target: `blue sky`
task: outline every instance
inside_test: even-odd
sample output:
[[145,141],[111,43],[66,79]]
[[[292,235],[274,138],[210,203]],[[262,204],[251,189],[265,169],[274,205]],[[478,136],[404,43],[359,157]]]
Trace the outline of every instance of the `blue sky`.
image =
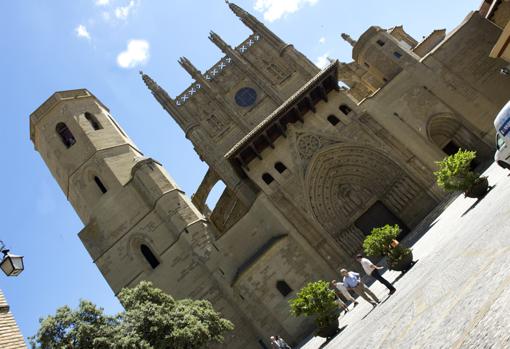
[[[120,310],[120,305],[76,236],[83,226],[31,143],[29,137],[29,114],[55,91],[78,88],[87,88],[109,107],[112,114],[145,154],[159,160],[189,196],[194,192],[206,170],[182,132],[151,96],[137,73],[140,68],[148,73],[174,97],[191,84],[191,79],[177,63],[179,57],[186,56],[203,72],[223,55],[207,38],[212,29],[234,47],[251,33],[230,11],[223,0],[60,0],[46,1],[0,1],[0,29],[2,33],[0,60],[2,71],[0,102],[2,123],[0,145],[5,155],[0,176],[3,187],[1,218],[4,223],[0,235],[11,251],[25,256],[26,271],[17,278],[0,277],[0,284],[25,337],[34,334],[38,327],[38,318],[54,312],[57,307],[66,304],[76,306],[80,298],[90,299],[110,313]],[[449,31],[459,24],[468,12],[478,8],[481,0],[436,0],[422,1],[388,0],[345,1],[341,0],[238,0],[237,4],[250,11],[281,37],[317,63],[327,56],[350,62],[350,46],[340,39],[340,33],[347,32],[355,39],[373,24],[388,28],[400,24],[419,41],[434,29],[445,28]]]

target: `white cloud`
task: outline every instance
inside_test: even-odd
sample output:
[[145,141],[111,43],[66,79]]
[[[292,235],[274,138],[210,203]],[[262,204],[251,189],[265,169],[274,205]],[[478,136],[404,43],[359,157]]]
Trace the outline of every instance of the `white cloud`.
[[84,25],[80,24],[79,26],[75,28],[75,32],[78,37],[83,38],[90,40],[91,38],[90,34],[87,29]]
[[265,19],[270,22],[277,20],[290,13],[294,13],[306,5],[313,5],[319,1],[317,0],[256,0],[254,7],[258,12],[263,12]]
[[109,4],[110,0],[96,0],[95,3],[98,6],[107,6]]
[[130,0],[128,4],[125,6],[120,6],[116,8],[115,7],[114,13],[116,18],[119,19],[123,20],[127,19],[127,18],[132,10],[135,6],[135,2],[134,0]]
[[146,63],[149,58],[149,43],[145,40],[130,40],[127,45],[127,49],[119,54],[117,57],[117,63],[120,67],[125,68],[132,68],[142,64]]
[[326,38],[325,37],[321,37],[319,40],[320,45],[321,44],[324,44],[326,42]]
[[321,69],[326,67],[330,62],[328,59],[329,55],[329,52],[324,53],[326,54],[320,56],[315,60],[314,64]]

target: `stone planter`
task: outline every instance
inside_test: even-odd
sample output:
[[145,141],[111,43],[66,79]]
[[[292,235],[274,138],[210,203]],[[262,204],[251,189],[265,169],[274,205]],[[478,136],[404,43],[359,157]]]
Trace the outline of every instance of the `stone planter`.
[[472,186],[464,191],[465,198],[466,197],[475,198],[479,199],[484,197],[488,190],[488,181],[487,177],[481,177],[476,180]]
[[390,270],[401,271],[405,272],[406,271],[412,266],[413,258],[412,250],[411,252],[409,249],[409,253],[403,253],[400,258],[396,259],[392,259],[391,256],[388,256],[387,261],[388,266]]
[[329,339],[333,338],[339,331],[339,323],[337,315],[336,317],[332,317],[330,322],[325,326],[321,327],[319,327],[316,333],[317,336]]

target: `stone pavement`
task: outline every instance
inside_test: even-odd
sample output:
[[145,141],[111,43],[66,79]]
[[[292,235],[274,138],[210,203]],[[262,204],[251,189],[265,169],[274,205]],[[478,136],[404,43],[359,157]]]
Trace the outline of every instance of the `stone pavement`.
[[[398,291],[389,298],[385,287],[377,282],[370,287],[383,302],[372,311],[372,307],[361,298],[359,306],[340,318],[340,327],[345,329],[327,344],[323,338],[317,337],[312,338],[302,345],[301,349],[337,348],[510,348],[510,172],[493,164],[485,173],[489,178],[489,184],[495,186],[482,201],[478,201],[459,195],[430,225],[430,230],[413,245],[414,260],[418,260],[414,267],[394,283]],[[401,274],[391,271],[384,273],[384,277],[393,282]]]

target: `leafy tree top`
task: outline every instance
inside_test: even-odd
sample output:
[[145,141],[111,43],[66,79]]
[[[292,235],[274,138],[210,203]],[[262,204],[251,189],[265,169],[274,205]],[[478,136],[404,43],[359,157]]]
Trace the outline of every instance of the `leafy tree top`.
[[366,237],[363,243],[363,248],[366,254],[370,256],[382,256],[387,255],[389,251],[389,247],[392,240],[396,239],[400,232],[400,228],[397,224],[393,225],[386,224],[385,226],[381,227],[373,228],[370,235]]
[[296,298],[290,300],[289,303],[291,307],[291,312],[294,316],[307,315],[305,316],[320,315],[327,315],[337,308],[335,301],[336,297],[334,292],[329,287],[329,282],[321,280],[316,282],[310,282],[298,292]]
[[219,315],[213,308],[210,302],[203,300],[176,300],[159,289],[153,287],[150,282],[142,282],[137,286],[131,289],[123,289],[118,296],[126,310],[114,316],[105,315],[102,308],[97,307],[89,301],[81,300],[78,309],[74,310],[66,306],[57,309],[56,314],[40,320],[40,328],[35,336],[31,337],[30,341],[33,349],[68,349],[126,349],[130,348],[145,349],[188,349],[201,348],[211,341],[222,342],[224,333],[233,329],[233,324]]

